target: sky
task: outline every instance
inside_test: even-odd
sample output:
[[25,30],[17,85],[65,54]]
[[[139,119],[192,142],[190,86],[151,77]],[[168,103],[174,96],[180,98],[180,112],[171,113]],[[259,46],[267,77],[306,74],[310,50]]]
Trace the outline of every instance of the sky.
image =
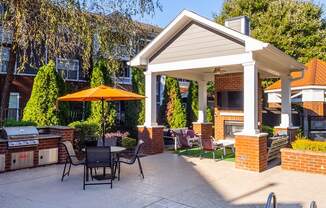
[[202,16],[212,19],[214,14],[218,12],[221,8],[223,3],[223,0],[160,0],[160,4],[162,5],[162,12],[158,10],[157,9],[156,13],[154,17],[149,16],[145,16],[144,18],[139,17],[136,19],[142,22],[160,26],[160,27],[164,27],[168,25],[181,11],[185,9],[193,11]]
[[[200,15],[208,18],[213,19],[214,14],[218,14],[222,7],[224,0],[160,0],[160,4],[162,5],[162,11],[157,10],[154,17],[148,16],[143,17],[145,18],[139,17],[135,19],[142,22],[160,26],[164,28],[166,26],[184,9],[190,10]],[[314,0],[314,2],[324,4],[324,17],[326,12],[326,0]]]

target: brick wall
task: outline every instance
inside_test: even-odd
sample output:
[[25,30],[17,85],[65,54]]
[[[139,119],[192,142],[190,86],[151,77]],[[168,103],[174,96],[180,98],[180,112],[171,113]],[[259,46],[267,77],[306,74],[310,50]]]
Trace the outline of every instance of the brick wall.
[[304,116],[325,116],[326,112],[326,106],[324,102],[303,102],[304,114]]
[[326,174],[326,153],[318,152],[307,151],[295,150],[287,148],[283,148],[282,150],[281,148],[281,165],[282,169],[306,172],[322,174]]
[[141,126],[139,127],[138,128],[138,139],[142,139],[144,142],[144,144],[141,151],[146,154],[156,154],[161,153],[164,151],[163,132],[163,126],[161,127],[147,127]]
[[[230,91],[243,91],[243,73],[232,73],[234,74],[215,75],[215,90],[217,94],[217,92]],[[224,121],[230,120],[231,121],[243,121],[243,116],[239,116],[221,115],[221,112],[228,113],[243,113],[243,110],[237,110],[223,109],[218,107],[217,104],[217,97],[215,96],[216,97],[215,101],[214,116],[215,121],[214,130],[214,135],[216,139],[223,139],[224,137]],[[258,103],[258,120],[261,125],[262,120],[262,116],[263,94],[263,90],[261,86],[261,82],[259,82],[258,95],[259,98]]]
[[263,171],[267,169],[267,135],[255,136],[251,136],[237,135],[235,141],[236,155],[235,153],[236,160],[235,164],[236,168],[259,172]]

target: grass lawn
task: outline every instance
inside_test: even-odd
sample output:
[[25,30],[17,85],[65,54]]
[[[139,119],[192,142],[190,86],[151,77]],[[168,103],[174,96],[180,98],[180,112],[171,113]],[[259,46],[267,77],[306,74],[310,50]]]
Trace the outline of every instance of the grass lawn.
[[[202,157],[205,158],[209,158],[213,159],[213,155],[212,152],[210,152],[204,153],[200,148],[196,147],[195,148],[187,149],[180,149],[174,152],[180,155],[192,157],[200,157],[201,152],[202,153]],[[227,148],[227,155],[223,157],[225,158],[222,160],[234,162],[235,161],[235,157],[234,153],[232,153],[231,149]],[[220,149],[215,151],[215,159],[216,159],[220,160],[222,155],[223,155],[223,150]]]

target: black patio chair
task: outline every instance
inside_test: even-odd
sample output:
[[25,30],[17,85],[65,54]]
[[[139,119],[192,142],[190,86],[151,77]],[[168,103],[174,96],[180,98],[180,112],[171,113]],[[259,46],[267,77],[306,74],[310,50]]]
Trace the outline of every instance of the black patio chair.
[[[70,174],[71,167],[72,165],[75,166],[83,165],[85,161],[84,159],[80,160],[77,157],[75,151],[71,142],[69,141],[63,141],[65,142],[60,142],[60,145],[64,146],[65,150],[67,154],[67,155],[64,167],[63,173],[61,179],[62,182],[65,176],[69,176]],[[69,163],[68,171],[66,171],[67,165]]]
[[142,167],[140,160],[140,150],[144,142],[143,140],[139,140],[136,147],[135,146],[135,150],[132,155],[128,154],[120,154],[117,166],[118,164],[118,180],[120,180],[120,175],[121,163],[127,164],[129,165],[133,165],[136,161],[137,160],[139,168],[141,174],[143,179],[144,179],[144,175]]
[[[111,147],[105,147],[101,146],[103,147],[86,147],[86,157],[84,167],[83,188],[85,191],[85,186],[90,185],[103,185],[108,184],[112,189],[112,182],[114,178],[115,173],[114,166],[114,161],[112,161],[111,151]],[[88,170],[96,169],[97,168],[103,168],[103,174],[98,174],[94,176],[93,175],[91,171],[91,177],[101,181],[101,182],[94,182],[88,183]],[[110,174],[106,174],[106,168],[110,168]],[[108,180],[108,182],[103,182],[104,180],[105,181]]]

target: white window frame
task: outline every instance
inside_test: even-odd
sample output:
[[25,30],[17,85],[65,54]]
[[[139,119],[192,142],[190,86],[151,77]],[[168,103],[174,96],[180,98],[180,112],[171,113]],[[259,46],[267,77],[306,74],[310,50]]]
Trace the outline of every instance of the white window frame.
[[128,67],[129,71],[129,75],[128,77],[124,76],[118,76],[114,78],[116,82],[120,84],[131,85],[132,83],[132,69],[126,62],[126,67]]
[[[8,68],[9,59],[10,53],[10,49],[9,47],[0,47],[0,56],[1,56],[0,60],[1,64],[5,64],[7,65],[6,70],[7,71],[4,71],[0,70],[0,74],[7,74]],[[7,60],[2,60],[3,57],[4,59],[3,54],[3,49],[6,48],[6,51],[8,48],[8,56],[7,58],[6,56]]]
[[64,80],[67,81],[86,81],[82,79],[80,79],[80,71],[79,60],[77,59],[70,59],[60,58],[56,58],[56,70],[59,74],[59,70],[58,66],[60,61],[72,61],[78,63],[77,66],[77,70],[65,69],[62,70],[66,70],[77,71],[77,75],[76,79],[67,78],[63,77]]
[[18,122],[20,115],[19,116],[20,104],[20,93],[18,92],[10,92],[9,98],[8,110],[8,112],[10,108],[9,104],[10,106],[10,97],[12,96],[16,96],[17,101],[17,105],[18,107],[16,109],[16,119]]

